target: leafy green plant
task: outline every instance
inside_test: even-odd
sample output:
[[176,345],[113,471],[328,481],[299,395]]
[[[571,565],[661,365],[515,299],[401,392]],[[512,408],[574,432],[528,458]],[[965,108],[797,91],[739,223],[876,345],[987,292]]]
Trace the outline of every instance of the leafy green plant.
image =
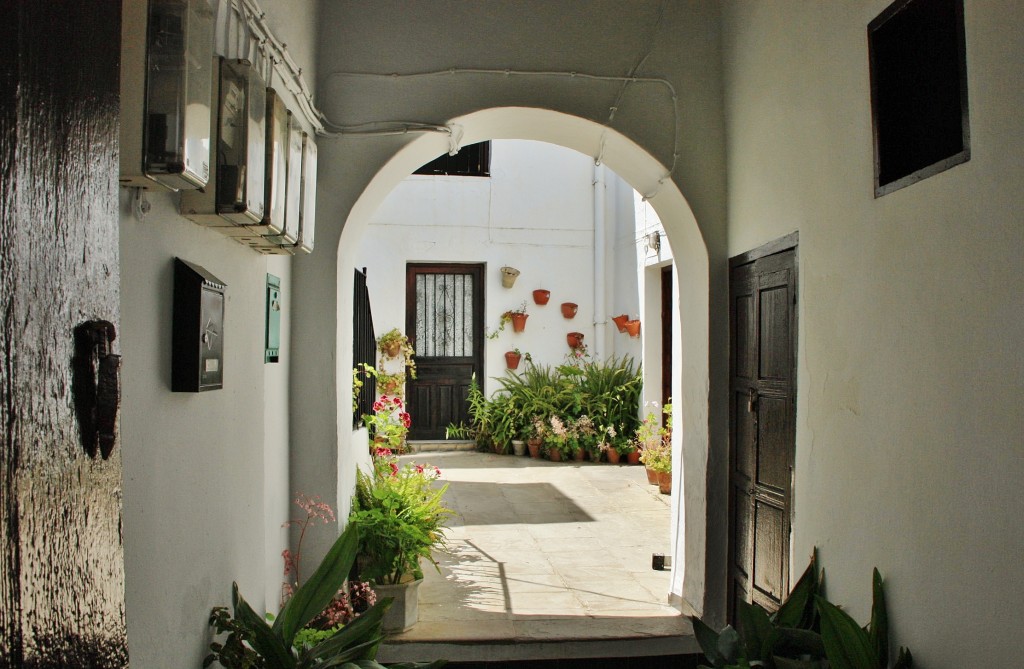
[[[381,619],[391,603],[390,599],[381,600],[363,614],[328,638],[309,647],[296,646],[297,634],[329,604],[346,579],[355,559],[359,541],[357,528],[351,525],[338,538],[312,576],[294,593],[271,623],[264,616],[257,614],[241,595],[237,583],[232,584],[232,613],[225,607],[214,607],[209,620],[216,632],[228,634],[224,641],[210,644],[211,653],[204,659],[203,666],[208,667],[217,662],[226,669],[312,669],[316,667],[339,667],[347,663],[366,668],[384,667],[373,659],[382,640]],[[439,661],[409,666],[440,667],[445,662]]]
[[527,307],[525,299],[519,307],[503,312],[499,318],[499,324],[497,330],[486,332],[486,337],[489,339],[496,339],[505,328],[507,324],[511,322],[514,314],[527,314]]
[[[398,328],[394,328],[377,339],[377,346],[382,356],[395,357],[402,355],[404,359],[404,363],[409,375],[412,379],[416,378],[415,350],[408,338],[398,329]],[[382,360],[381,367],[384,366]]]
[[[871,620],[867,626],[861,627],[847,614],[824,597],[821,590],[822,576],[817,570],[816,555],[812,555],[811,562],[789,596],[775,613],[770,614],[757,604],[738,603],[739,630],[729,626],[717,633],[695,617],[691,617],[695,636],[713,669],[747,669],[753,667],[765,667],[769,669],[887,669],[889,665],[888,620],[882,579],[876,568],[873,573],[873,598]],[[893,669],[911,669],[913,662],[910,650],[900,647]],[[705,665],[700,665],[701,669],[710,669]]]
[[426,465],[410,465],[400,468],[389,450],[380,449],[375,456],[373,474],[358,472],[356,490],[348,523],[359,528],[359,578],[381,584],[397,584],[407,577],[422,577],[419,565],[421,557],[436,565],[431,553],[432,549],[443,548],[445,524],[453,512],[442,504],[447,484],[435,489],[432,484],[441,473],[437,468]]

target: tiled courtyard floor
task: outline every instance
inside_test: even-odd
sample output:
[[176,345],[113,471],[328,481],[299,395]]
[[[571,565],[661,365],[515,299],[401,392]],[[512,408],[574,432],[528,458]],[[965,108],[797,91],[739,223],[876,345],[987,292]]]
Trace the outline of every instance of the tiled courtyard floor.
[[521,457],[461,451],[421,453],[402,457],[406,461],[438,465],[447,484],[446,504],[456,512],[448,534],[450,553],[437,555],[441,573],[427,567],[419,593],[419,623],[406,633],[390,637],[378,656],[383,661],[420,660],[443,658],[455,661],[513,660],[570,657],[621,657],[696,652],[689,621],[667,602],[670,572],[651,570],[652,553],[670,553],[669,499],[647,483],[643,467],[586,463],[553,463]]

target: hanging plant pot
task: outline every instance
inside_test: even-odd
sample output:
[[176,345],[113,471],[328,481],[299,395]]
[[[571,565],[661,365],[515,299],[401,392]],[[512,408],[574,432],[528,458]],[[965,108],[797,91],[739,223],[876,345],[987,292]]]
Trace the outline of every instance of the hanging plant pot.
[[510,317],[513,328],[513,331],[519,333],[524,331],[528,314],[524,313],[512,313]]
[[520,273],[518,269],[508,266],[504,266],[500,268],[501,274],[502,286],[506,288],[512,288],[516,280]]
[[638,320],[630,320],[625,322],[625,329],[629,334],[629,336],[635,338],[639,337],[640,331],[640,326],[641,322]]
[[513,370],[517,369],[521,359],[521,354],[513,351],[509,351],[504,354],[506,360],[507,368]]
[[570,348],[575,349],[579,348],[583,344],[584,334],[579,332],[569,332],[566,336],[567,342]]
[[570,319],[574,318],[576,314],[578,309],[578,305],[570,302],[566,302],[561,304],[561,308],[562,314],[565,318]]
[[538,289],[533,291],[533,298],[536,304],[541,305],[546,305],[550,298],[550,291],[545,289]]
[[622,314],[612,318],[612,319],[620,333],[625,332],[626,330],[625,324],[629,319],[628,314]]

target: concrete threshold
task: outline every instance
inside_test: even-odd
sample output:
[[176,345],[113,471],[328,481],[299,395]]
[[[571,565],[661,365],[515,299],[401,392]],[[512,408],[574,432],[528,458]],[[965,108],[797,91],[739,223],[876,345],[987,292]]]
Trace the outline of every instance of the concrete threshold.
[[419,622],[407,632],[388,637],[377,658],[383,662],[424,661],[443,658],[454,662],[482,662],[679,655],[699,652],[688,617],[668,603],[670,571],[652,571],[652,553],[670,554],[669,499],[647,483],[643,467],[583,462],[554,463],[517,456],[463,451],[429,452],[404,455],[403,461],[434,464],[442,470],[441,483],[449,483],[445,501],[456,513],[450,524],[447,553],[437,553],[438,571],[426,566],[424,581],[419,590]]

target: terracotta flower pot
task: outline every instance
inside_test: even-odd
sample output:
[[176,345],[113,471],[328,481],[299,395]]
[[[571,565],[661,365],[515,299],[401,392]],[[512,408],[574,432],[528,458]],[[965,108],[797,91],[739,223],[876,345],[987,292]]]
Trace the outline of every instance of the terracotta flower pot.
[[613,448],[609,448],[606,452],[607,458],[609,463],[614,464],[619,464],[621,457],[618,451]]
[[504,354],[506,360],[507,368],[513,370],[517,369],[521,359],[521,354],[510,351]]
[[507,266],[501,267],[501,279],[503,287],[508,288],[512,288],[516,280],[520,273],[519,269]]
[[659,492],[662,494],[670,494],[671,492],[672,479],[671,472],[657,472],[657,480],[659,488]]
[[641,322],[638,320],[630,320],[625,322],[625,328],[629,335],[631,337],[635,338],[639,336],[640,330],[640,326]]
[[512,313],[510,317],[513,328],[513,331],[519,333],[524,331],[528,314],[522,313]]
[[563,316],[568,319],[572,319],[576,314],[578,309],[578,305],[570,302],[566,302],[561,304],[561,311]]
[[401,341],[395,341],[391,342],[382,348],[382,352],[389,358],[394,358],[398,356],[401,350]]
[[570,348],[576,349],[582,345],[584,337],[584,334],[579,332],[571,332],[566,335],[567,342]]
[[636,450],[626,453],[626,462],[631,465],[637,465],[640,461],[640,452]]
[[657,473],[649,467],[646,467],[646,472],[648,484],[653,485],[658,485],[658,477]]
[[548,448],[548,459],[553,462],[558,462],[562,460],[561,452],[555,448]]
[[550,298],[550,291],[545,289],[538,289],[533,291],[533,298],[536,304],[541,305],[546,305]]
[[532,439],[527,441],[527,446],[530,457],[536,459],[540,457],[541,440],[537,439]]
[[625,324],[629,319],[629,316],[626,314],[622,314],[614,317],[612,319],[616,326],[619,332],[621,333],[626,331]]
[[573,453],[573,459],[578,462],[582,462],[585,458],[586,452],[583,448],[576,448]]

